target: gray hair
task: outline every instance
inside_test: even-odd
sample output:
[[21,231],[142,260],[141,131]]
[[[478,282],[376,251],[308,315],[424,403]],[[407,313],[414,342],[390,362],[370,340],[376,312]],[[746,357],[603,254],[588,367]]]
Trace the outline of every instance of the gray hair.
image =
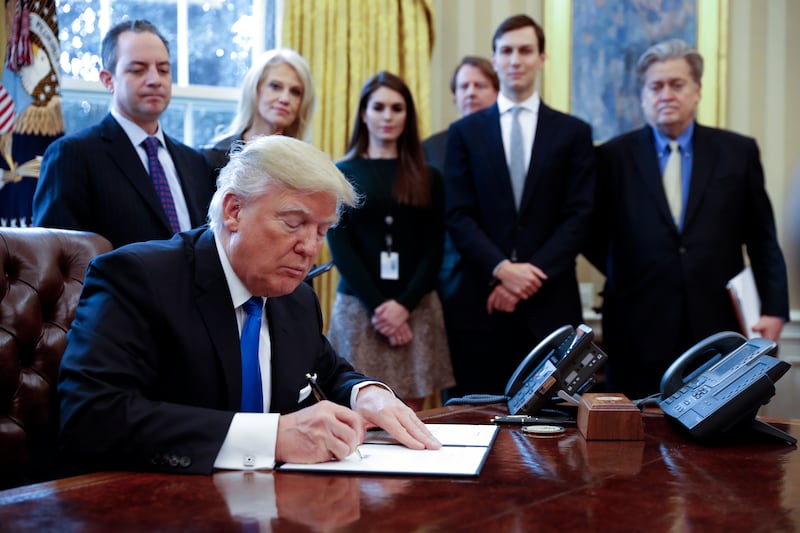
[[245,144],[241,150],[233,150],[227,165],[221,169],[217,184],[217,189],[211,201],[208,212],[209,225],[217,236],[222,228],[224,197],[230,193],[236,194],[246,202],[278,189],[289,190],[307,194],[323,192],[332,195],[336,200],[337,216],[346,207],[356,207],[360,199],[350,183],[333,163],[327,154],[307,143],[294,138],[281,135],[259,136]]
[[287,64],[295,71],[303,86],[303,94],[296,120],[285,129],[284,135],[301,139],[305,139],[310,127],[316,100],[316,94],[310,67],[305,59],[296,51],[286,48],[280,48],[267,51],[257,58],[244,77],[236,115],[229,126],[213,139],[216,141],[232,135],[240,135],[250,127],[258,110],[258,93],[259,87],[267,78],[271,69],[282,64]]
[[681,39],[671,39],[654,44],[648,48],[640,57],[637,63],[636,70],[637,80],[640,85],[644,84],[647,70],[655,63],[673,59],[685,59],[690,67],[691,76],[697,85],[700,85],[703,73],[703,58],[697,50]]

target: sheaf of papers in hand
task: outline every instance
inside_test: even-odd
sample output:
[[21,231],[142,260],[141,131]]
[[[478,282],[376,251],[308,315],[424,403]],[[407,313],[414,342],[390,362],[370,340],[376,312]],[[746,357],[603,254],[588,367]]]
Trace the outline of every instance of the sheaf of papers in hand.
[[729,293],[740,324],[740,328],[743,334],[749,338],[760,336],[752,331],[752,326],[760,319],[760,300],[751,268],[749,266],[728,282],[727,287]]
[[278,466],[276,470],[287,471],[342,472],[361,473],[435,475],[475,476],[479,474],[499,428],[495,425],[437,424],[425,425],[442,444],[442,448],[438,450],[412,450],[402,445],[383,431],[369,432],[364,443],[359,446],[361,458],[353,454],[342,460],[313,464],[284,463]]

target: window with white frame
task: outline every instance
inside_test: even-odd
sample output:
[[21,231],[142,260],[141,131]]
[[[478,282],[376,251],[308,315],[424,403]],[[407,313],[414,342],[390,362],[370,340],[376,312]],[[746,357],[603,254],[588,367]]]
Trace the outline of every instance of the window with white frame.
[[110,96],[98,81],[101,68],[100,46],[103,37],[109,28],[123,19],[146,19],[155,24],[169,43],[173,77],[172,101],[161,119],[165,132],[191,146],[200,146],[208,142],[219,128],[228,124],[234,115],[241,81],[255,56],[275,46],[276,24],[280,0],[112,0],[57,0],[59,29],[62,103],[66,132],[70,133],[101,120],[108,110]]

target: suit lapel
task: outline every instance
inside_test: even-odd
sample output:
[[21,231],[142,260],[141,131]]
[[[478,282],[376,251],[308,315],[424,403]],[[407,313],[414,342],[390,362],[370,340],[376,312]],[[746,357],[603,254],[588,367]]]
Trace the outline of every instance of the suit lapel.
[[643,187],[665,222],[674,228],[675,226],[663,186],[662,177],[655,145],[655,139],[650,126],[645,126],[640,131],[631,147],[632,157],[637,171],[635,175],[640,176]]
[[554,121],[555,114],[554,110],[550,108],[542,102],[540,102],[535,135],[529,164],[523,189],[522,198],[520,204],[520,213],[524,209],[532,197],[537,184],[543,171],[543,165],[538,163],[547,159],[552,152],[553,141],[556,137],[556,129],[558,125],[557,121]]
[[186,159],[186,152],[177,148],[178,142],[165,134],[164,137],[166,146],[175,167],[177,178],[183,192],[190,220],[190,226],[202,225],[206,214],[201,212],[202,207],[195,197],[196,188],[185,182],[185,177],[189,177],[199,180],[204,176],[193,176],[191,163]]
[[212,231],[207,229],[196,239],[194,251],[196,299],[198,309],[220,362],[228,396],[228,405],[238,409],[241,399],[241,363],[238,327],[228,286],[217,251]]
[[690,186],[683,227],[686,228],[697,211],[714,169],[717,153],[714,145],[707,134],[709,130],[695,123],[695,128],[692,143],[692,157],[693,161],[690,180]]
[[170,225],[153,186],[149,175],[130,140],[124,131],[111,114],[107,114],[101,124],[100,136],[107,143],[106,151],[110,160],[118,167],[121,175],[125,177],[161,222],[166,230],[171,232]]
[[501,129],[499,109],[496,103],[480,116],[482,121],[475,130],[477,142],[474,146],[481,146],[487,153],[488,168],[493,169],[489,176],[495,183],[493,189],[497,191],[499,197],[503,197],[502,201],[507,202],[511,213],[516,213],[510,174],[506,158]]

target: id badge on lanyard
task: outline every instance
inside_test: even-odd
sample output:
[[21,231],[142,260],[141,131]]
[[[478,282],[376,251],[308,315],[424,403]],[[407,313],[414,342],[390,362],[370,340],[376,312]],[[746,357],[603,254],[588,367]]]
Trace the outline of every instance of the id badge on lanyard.
[[391,227],[393,223],[393,217],[389,215],[385,217],[387,229],[385,240],[386,246],[386,250],[380,253],[380,278],[383,280],[399,280],[399,253],[392,251],[392,242]]

